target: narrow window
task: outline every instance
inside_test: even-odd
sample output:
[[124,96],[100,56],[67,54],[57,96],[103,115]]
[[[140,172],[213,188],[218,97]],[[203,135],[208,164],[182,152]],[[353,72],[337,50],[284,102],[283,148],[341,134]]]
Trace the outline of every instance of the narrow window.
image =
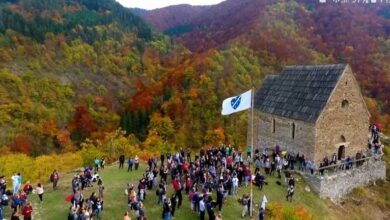
[[275,120],[273,117],[272,122],[272,133],[275,133]]
[[343,100],[341,105],[343,109],[344,108],[346,108],[350,105],[349,104],[348,100]]
[[291,136],[293,140],[295,137],[295,123],[292,123],[292,131]]
[[346,139],[344,135],[341,135],[340,138],[340,142],[344,143],[345,141],[346,143]]

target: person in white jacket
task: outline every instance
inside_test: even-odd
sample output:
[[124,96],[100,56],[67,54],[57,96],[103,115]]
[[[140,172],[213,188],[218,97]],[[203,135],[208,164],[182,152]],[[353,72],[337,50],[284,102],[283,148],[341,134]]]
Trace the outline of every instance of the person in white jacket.
[[44,190],[43,185],[40,183],[38,183],[38,184],[35,190],[36,190],[36,192],[39,198],[41,204],[43,202],[43,198]]
[[20,173],[16,174],[16,173],[10,178],[12,179],[13,187],[13,193],[14,195],[17,194],[20,188],[20,183],[19,179]]
[[239,179],[238,181],[237,175],[234,175],[232,179],[233,193],[233,195],[237,195],[238,185]]

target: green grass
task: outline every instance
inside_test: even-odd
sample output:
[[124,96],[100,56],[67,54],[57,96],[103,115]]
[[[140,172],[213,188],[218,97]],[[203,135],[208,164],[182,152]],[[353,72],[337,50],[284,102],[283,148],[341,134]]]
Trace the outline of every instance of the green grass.
[[[258,205],[265,194],[270,202],[279,203],[287,212],[293,208],[303,207],[313,215],[313,219],[343,219],[345,215],[349,214],[350,219],[360,219],[361,208],[352,204],[348,204],[348,209],[339,205],[333,203],[328,200],[319,199],[313,192],[308,192],[304,190],[305,184],[299,176],[293,202],[285,202],[286,189],[285,184],[282,186],[276,185],[277,177],[269,177],[265,180],[269,183],[261,191],[255,187],[253,188],[254,196],[255,209],[254,216],[257,216]],[[109,166],[103,171],[99,173],[105,185],[104,209],[102,215],[102,219],[122,219],[123,214],[127,209],[127,200],[124,191],[126,184],[130,182],[136,185],[145,170],[145,166],[141,166],[139,170],[128,173],[126,170],[120,170],[115,166]],[[36,195],[31,195],[30,200],[34,207],[35,215],[35,219],[52,220],[66,219],[68,214],[70,203],[65,202],[65,197],[71,193],[71,185],[70,183],[74,173],[70,173],[62,176],[60,180],[58,191],[52,191],[49,185],[46,186],[46,191],[43,204],[38,204],[38,199]],[[230,220],[241,219],[241,205],[237,202],[238,196],[229,196],[225,204],[221,213],[224,220]],[[155,194],[155,190],[149,191],[144,205],[144,209],[148,219],[161,219],[162,211],[162,207],[157,205],[157,199]],[[183,205],[175,214],[175,219],[182,220],[186,220],[199,219],[198,215],[190,210],[190,203],[187,196],[183,192]],[[89,197],[92,192],[97,190],[95,184],[93,188],[88,188],[84,193],[84,197]],[[249,187],[239,189],[239,196],[250,191]],[[172,189],[170,184],[168,196],[172,195]],[[350,214],[349,211],[355,211],[355,214]],[[385,184],[384,189],[389,185]],[[212,196],[215,200],[215,195]]]
[[[110,166],[100,173],[106,189],[105,193],[104,202],[103,219],[121,219],[124,213],[127,209],[127,202],[124,190],[128,182],[136,184],[146,167],[141,166],[139,170],[128,173],[126,170],[120,170],[115,166]],[[258,188],[253,188],[256,214],[260,202],[264,194],[265,194],[270,202],[280,202],[283,206],[292,207],[303,207],[313,213],[315,219],[327,219],[322,217],[326,214],[326,201],[318,199],[313,193],[304,191],[304,184],[299,181],[293,203],[284,201],[286,192],[285,187],[276,185],[277,177],[271,177],[266,180],[270,183],[261,192]],[[58,191],[52,191],[49,185],[47,185],[43,203],[39,205],[37,195],[31,195],[30,200],[34,206],[36,214],[34,219],[43,219],[58,220],[66,218],[71,203],[65,202],[65,197],[71,193],[71,179],[74,174],[69,174],[61,176]],[[242,194],[250,192],[250,187],[239,189],[239,196],[230,196],[225,204],[221,213],[225,219],[233,219],[240,218],[241,208],[237,200]],[[157,205],[157,199],[154,191],[149,191],[144,205],[145,215],[151,219],[161,219],[162,207]],[[176,210],[175,219],[184,219],[182,220],[198,219],[198,215],[190,210],[190,203],[187,196],[183,193],[183,206],[178,210]],[[84,197],[89,197],[92,192],[97,190],[95,186],[92,188],[88,188],[84,193]],[[169,186],[169,197],[172,193],[171,184]],[[215,200],[215,195],[212,196]]]

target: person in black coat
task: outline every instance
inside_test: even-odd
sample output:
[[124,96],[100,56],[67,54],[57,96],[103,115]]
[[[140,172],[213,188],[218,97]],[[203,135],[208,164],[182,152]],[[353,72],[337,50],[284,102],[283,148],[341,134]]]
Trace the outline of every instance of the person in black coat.
[[176,207],[177,203],[177,197],[175,193],[174,193],[171,198],[170,200],[171,204],[171,216],[174,217]]
[[213,204],[212,198],[210,195],[210,198],[209,196],[206,204],[206,208],[209,218],[209,220],[215,220],[215,216]]
[[119,168],[122,168],[122,170],[124,165],[125,159],[125,155],[120,155],[119,160]]
[[161,162],[161,166],[164,166],[165,156],[163,153],[161,153],[160,158]]
[[259,211],[259,220],[265,220],[265,210],[261,207]]
[[217,203],[219,211],[223,210],[222,209],[224,196],[224,190],[222,184],[218,187],[217,192]]

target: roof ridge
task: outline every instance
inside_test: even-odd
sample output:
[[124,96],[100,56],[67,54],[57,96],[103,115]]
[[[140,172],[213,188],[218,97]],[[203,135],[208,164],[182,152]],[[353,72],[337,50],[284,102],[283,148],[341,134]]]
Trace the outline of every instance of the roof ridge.
[[309,65],[289,65],[284,68],[284,70],[289,69],[302,69],[323,68],[332,68],[339,69],[344,68],[349,64],[343,63],[339,63],[335,64],[327,64]]

